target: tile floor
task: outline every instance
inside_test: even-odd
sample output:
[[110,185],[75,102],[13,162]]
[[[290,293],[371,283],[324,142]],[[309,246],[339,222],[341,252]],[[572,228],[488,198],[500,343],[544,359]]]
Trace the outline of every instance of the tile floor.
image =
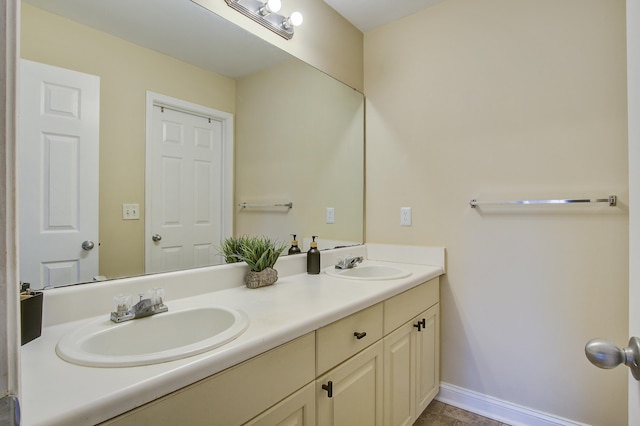
[[443,403],[439,401],[433,400],[414,424],[414,426],[509,426],[498,421],[486,418],[481,416]]

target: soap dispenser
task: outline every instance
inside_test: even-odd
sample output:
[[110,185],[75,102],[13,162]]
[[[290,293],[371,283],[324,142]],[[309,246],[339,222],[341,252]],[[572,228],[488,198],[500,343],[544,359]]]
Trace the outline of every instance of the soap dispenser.
[[288,251],[288,254],[291,255],[296,254],[300,254],[301,252],[301,250],[298,245],[298,241],[296,239],[296,234],[290,234],[293,236],[293,240],[291,242],[291,246]]
[[307,254],[307,270],[308,274],[320,274],[320,252],[317,247],[317,243],[315,240],[318,236],[312,236],[312,241],[310,244],[310,248]]

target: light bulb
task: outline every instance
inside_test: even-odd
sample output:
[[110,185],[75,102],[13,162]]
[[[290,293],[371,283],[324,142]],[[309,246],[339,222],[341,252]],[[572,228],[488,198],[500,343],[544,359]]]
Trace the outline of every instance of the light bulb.
[[285,20],[282,25],[286,30],[290,30],[294,27],[292,26],[297,26],[301,25],[303,21],[303,17],[301,13],[296,11],[292,13],[290,17]]
[[278,12],[281,8],[281,0],[268,0],[267,2],[267,6],[271,12]]
[[269,0],[260,8],[259,13],[263,16],[265,16],[271,13],[277,13],[281,8],[281,0]]
[[303,20],[303,16],[300,12],[294,11],[289,18],[290,21],[293,26],[298,26],[302,24]]

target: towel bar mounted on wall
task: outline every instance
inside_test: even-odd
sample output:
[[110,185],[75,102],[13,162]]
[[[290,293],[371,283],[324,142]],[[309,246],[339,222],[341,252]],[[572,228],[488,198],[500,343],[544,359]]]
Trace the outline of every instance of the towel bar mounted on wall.
[[497,201],[479,201],[475,199],[472,199],[469,204],[473,208],[484,205],[534,205],[557,204],[595,203],[607,203],[612,207],[617,205],[617,195],[611,195],[607,198],[598,198],[576,199],[559,199],[537,200],[519,200]]
[[272,207],[286,207],[290,209],[294,206],[292,202],[284,203],[261,203],[263,204],[249,203],[243,202],[238,205],[239,207],[246,208]]

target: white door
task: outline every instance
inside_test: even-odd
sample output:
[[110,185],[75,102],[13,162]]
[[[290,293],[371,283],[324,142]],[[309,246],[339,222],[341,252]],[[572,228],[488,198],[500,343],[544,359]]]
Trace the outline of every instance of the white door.
[[98,166],[99,144],[99,104],[100,82],[99,77],[22,59],[20,65],[18,166],[20,261],[20,281],[31,283],[32,289],[91,281],[98,273]]
[[146,225],[145,240],[147,273],[175,270],[224,263],[218,251],[222,240],[232,233],[229,221],[231,207],[230,203],[231,186],[229,152],[231,148],[231,115],[172,99],[159,99],[160,95],[148,94],[156,100],[148,100],[147,114],[151,116],[147,139]]
[[[627,0],[627,56],[628,108],[629,144],[629,195],[630,199],[629,214],[630,267],[629,276],[629,330],[630,336],[640,336],[640,195],[640,51],[640,0]],[[640,383],[629,374],[628,425],[640,425]]]

